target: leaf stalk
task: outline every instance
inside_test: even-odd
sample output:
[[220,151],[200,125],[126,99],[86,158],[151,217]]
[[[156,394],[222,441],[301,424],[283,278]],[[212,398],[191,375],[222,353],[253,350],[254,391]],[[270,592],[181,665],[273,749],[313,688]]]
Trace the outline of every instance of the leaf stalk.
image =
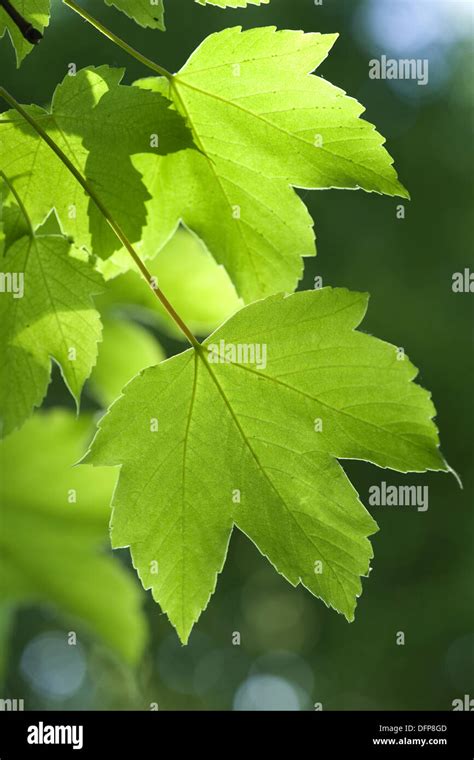
[[173,79],[173,74],[166,69],[145,56],[136,50],[101,23],[73,0],[63,0],[64,4],[80,16],[102,34],[131,56],[144,65],[160,75],[165,77],[171,82]]

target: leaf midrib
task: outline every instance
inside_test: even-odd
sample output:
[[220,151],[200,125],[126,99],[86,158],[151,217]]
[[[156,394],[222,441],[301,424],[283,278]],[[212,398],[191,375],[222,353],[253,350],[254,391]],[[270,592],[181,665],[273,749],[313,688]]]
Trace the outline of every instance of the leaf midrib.
[[355,416],[322,401],[317,397],[310,394],[269,375],[267,375],[253,368],[234,362],[230,361],[227,363],[256,375],[260,378],[268,380],[308,399],[328,409],[337,414],[338,413],[348,417],[358,422],[362,422],[366,424],[380,432],[391,435],[400,439],[403,443],[407,443],[418,448],[425,453],[426,450],[422,445],[407,439],[395,431],[389,430],[367,420],[362,420]]
[[[199,356],[208,371],[220,394],[241,436],[244,443],[253,457],[258,469],[263,475],[265,479],[276,496],[296,525],[298,529],[303,535],[305,540],[310,542],[315,548],[330,569],[346,600],[349,604],[348,610],[352,607],[347,593],[339,577],[333,567],[332,562],[328,561],[321,551],[319,546],[315,543],[313,538],[306,533],[296,518],[293,512],[288,506],[264,468],[248,437],[243,429],[237,416],[216,376],[202,351],[200,351]],[[306,587],[301,576],[298,576],[301,584]],[[351,574],[350,570],[346,567],[347,574]],[[293,545],[293,553],[296,555],[295,547]]]

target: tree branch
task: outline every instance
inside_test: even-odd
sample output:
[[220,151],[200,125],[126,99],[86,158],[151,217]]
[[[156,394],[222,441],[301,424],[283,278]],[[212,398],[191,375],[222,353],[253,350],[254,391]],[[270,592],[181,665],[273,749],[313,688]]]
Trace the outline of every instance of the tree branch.
[[39,43],[43,37],[43,34],[38,30],[17,11],[10,2],[9,0],[0,0],[0,7],[2,7],[17,27],[22,35],[30,44],[35,45]]

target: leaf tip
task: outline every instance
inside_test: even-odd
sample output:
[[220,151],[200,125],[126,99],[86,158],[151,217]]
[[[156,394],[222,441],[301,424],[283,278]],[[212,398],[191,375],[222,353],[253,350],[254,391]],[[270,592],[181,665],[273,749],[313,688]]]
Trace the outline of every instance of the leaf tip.
[[397,183],[397,187],[398,189],[397,194],[398,196],[407,200],[411,201],[411,195],[408,189],[399,181]]
[[460,490],[464,490],[463,482],[462,481],[461,477],[458,472],[451,467],[447,461],[443,458],[444,463],[446,468],[444,471],[452,475],[455,479],[460,489]]

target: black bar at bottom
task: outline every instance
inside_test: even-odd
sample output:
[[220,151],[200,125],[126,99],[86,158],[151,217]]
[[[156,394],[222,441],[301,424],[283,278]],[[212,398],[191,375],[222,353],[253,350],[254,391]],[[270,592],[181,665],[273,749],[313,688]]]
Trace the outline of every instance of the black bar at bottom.
[[452,758],[456,760],[472,760],[474,753],[472,712],[320,712],[281,713],[261,712],[125,712],[45,711],[15,712],[0,712],[0,760],[15,760],[21,757],[94,757],[102,748],[106,748],[108,757],[139,757],[155,748],[157,754],[178,750],[181,756],[186,747],[195,752],[206,752],[211,747],[219,747],[219,755],[242,746],[247,752],[262,742],[267,752],[275,744],[283,751],[282,742],[291,743],[295,748],[305,746],[315,757],[330,758],[348,750],[372,757]]

